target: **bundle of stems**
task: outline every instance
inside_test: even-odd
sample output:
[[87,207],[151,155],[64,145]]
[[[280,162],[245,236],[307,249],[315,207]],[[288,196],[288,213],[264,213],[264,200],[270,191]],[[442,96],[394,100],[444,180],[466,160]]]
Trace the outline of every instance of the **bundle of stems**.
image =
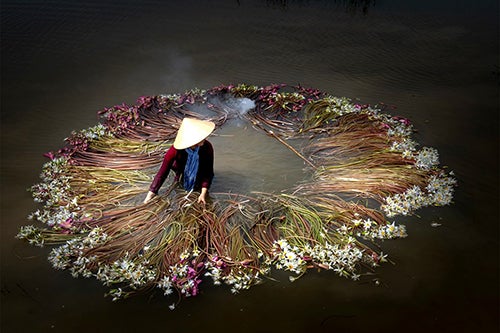
[[118,170],[133,170],[152,167],[161,162],[164,152],[158,152],[147,154],[108,153],[94,152],[88,151],[74,153],[72,161],[76,165],[93,167],[110,168]]
[[157,110],[157,104],[153,103],[146,104],[144,102],[140,105],[128,106],[124,104],[115,106],[110,108],[106,108],[98,113],[103,121],[104,125],[112,132],[115,137],[122,137],[139,141],[147,139],[153,141],[157,140],[162,141],[166,139],[172,139],[175,135],[177,129],[182,119],[182,115],[174,109],[164,110]]
[[315,181],[305,184],[301,187],[304,193],[337,193],[352,194],[359,197],[374,199],[382,203],[385,197],[398,193],[402,193],[413,186],[425,187],[428,178],[426,172],[406,166],[401,166],[397,165],[391,166],[367,167],[357,164],[350,164],[348,165],[339,165],[319,168],[314,175]]
[[[218,265],[222,267],[222,276],[234,278],[243,274],[255,277],[260,270],[257,249],[251,245],[246,237],[246,232],[245,223],[233,222],[233,218],[238,220],[247,218],[241,215],[241,208],[231,200],[217,201],[212,211],[204,210],[201,217],[206,224],[205,251],[214,262],[218,262]],[[252,281],[247,282],[252,284]]]
[[[143,246],[149,246],[147,258],[151,261],[153,257],[156,261],[155,267],[158,267],[160,272],[167,273],[169,268],[179,262],[182,254],[185,252],[190,253],[201,251],[203,247],[203,239],[206,234],[200,219],[201,207],[197,206],[182,207],[176,210],[172,209],[173,201],[177,201],[177,205],[180,205],[187,200],[182,197],[178,197],[173,199],[167,212],[163,214],[157,226],[157,230],[149,233],[151,240],[142,243]],[[197,261],[201,261],[206,255],[202,251]]]
[[316,136],[304,149],[311,158],[321,163],[327,163],[331,164],[339,160],[350,158],[358,160],[367,154],[385,151],[390,147],[390,141],[387,135],[387,131],[380,126],[380,122],[372,119],[366,114],[348,114],[336,118],[335,124],[322,127],[323,136]]
[[271,119],[260,113],[253,111],[246,113],[246,118],[253,124],[256,129],[262,130],[268,133],[275,133],[281,137],[286,138],[291,138],[297,136],[296,131],[297,127],[294,123],[288,120],[284,119]]
[[69,167],[72,176],[69,181],[71,192],[75,198],[80,211],[84,212],[89,216],[100,216],[104,211],[124,206],[135,205],[139,196],[143,196],[150,182],[150,177],[148,173],[138,170],[119,170],[107,168],[93,167],[86,167],[73,165]]
[[112,153],[145,154],[151,154],[160,151],[164,151],[170,147],[169,139],[165,139],[161,141],[148,141],[114,137],[110,136],[111,137],[102,137],[91,141],[89,145],[89,150],[103,153],[108,152]]
[[235,86],[230,86],[220,87],[219,86],[217,90],[212,90],[212,93],[217,93],[217,92],[222,90],[226,92],[230,91],[235,97],[245,97],[254,100],[256,100],[259,96],[261,92],[262,88],[254,85],[240,84],[239,84]]
[[71,187],[80,190],[89,190],[89,181],[92,185],[91,190],[97,191],[101,184],[110,184],[115,185],[121,183],[127,184],[131,186],[139,183],[150,182],[150,175],[145,169],[141,169],[139,166],[135,169],[127,170],[89,166],[71,165],[68,168],[68,173],[72,175],[71,183]]
[[364,106],[352,104],[350,100],[346,98],[340,98],[332,96],[327,96],[322,98],[310,101],[305,107],[301,127],[301,131],[310,131],[317,130],[321,131],[324,127],[336,122],[339,116],[353,112],[356,113],[361,112],[367,107]]
[[383,225],[387,222],[384,215],[378,210],[366,206],[368,205],[352,201],[346,201],[337,195],[330,192],[326,193],[317,191],[319,192],[309,193],[305,192],[296,194],[304,198],[310,206],[315,208],[324,223],[329,226],[332,226],[336,229],[345,225],[350,226],[354,226],[352,221],[360,219],[370,219],[379,225]]

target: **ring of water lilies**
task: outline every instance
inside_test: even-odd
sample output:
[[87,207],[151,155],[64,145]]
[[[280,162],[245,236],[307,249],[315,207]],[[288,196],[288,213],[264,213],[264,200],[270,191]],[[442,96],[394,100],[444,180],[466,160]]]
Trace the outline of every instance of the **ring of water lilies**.
[[[291,282],[311,268],[333,270],[339,275],[356,280],[386,260],[386,255],[378,251],[375,240],[406,237],[405,227],[388,220],[397,215],[408,215],[425,206],[451,203],[456,180],[439,165],[438,152],[432,148],[417,149],[417,143],[410,138],[414,129],[407,119],[386,114],[381,107],[353,103],[350,99],[331,96],[320,91],[299,86],[273,85],[263,87],[241,84],[220,86],[204,91],[196,89],[180,94],[141,97],[134,106],[119,105],[100,111],[101,121],[97,126],[71,134],[62,150],[45,154],[51,159],[43,167],[40,183],[31,188],[34,200],[42,206],[29,217],[43,223],[47,227],[23,226],[17,237],[39,246],[52,245],[49,259],[55,269],[68,269],[73,276],[94,277],[110,288],[109,294],[115,301],[139,291],[161,289],[165,296],[177,291],[177,300],[198,294],[200,283],[211,279],[215,285],[226,284],[235,293],[253,286],[272,274],[272,268],[290,271]],[[193,204],[195,197],[172,185],[145,205],[142,200],[166,150],[172,143],[183,116],[212,120],[221,128],[232,115],[230,100],[250,98],[256,106],[243,116],[259,131],[274,138],[303,159],[308,178],[288,191],[277,193],[217,194],[207,206]],[[190,111],[194,104],[202,104],[213,112],[207,116]]]

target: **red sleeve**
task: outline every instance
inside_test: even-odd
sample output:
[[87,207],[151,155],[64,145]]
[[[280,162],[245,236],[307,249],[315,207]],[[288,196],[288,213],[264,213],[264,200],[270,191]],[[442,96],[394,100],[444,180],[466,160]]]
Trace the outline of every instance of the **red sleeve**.
[[157,194],[160,188],[163,184],[169,173],[172,167],[174,161],[177,154],[177,150],[172,146],[168,150],[164,156],[163,162],[152,183],[150,186],[149,190],[154,193]]

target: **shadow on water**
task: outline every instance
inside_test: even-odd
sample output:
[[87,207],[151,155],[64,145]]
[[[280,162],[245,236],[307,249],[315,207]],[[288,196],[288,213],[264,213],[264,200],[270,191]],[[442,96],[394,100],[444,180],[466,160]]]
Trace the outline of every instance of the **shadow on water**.
[[[280,8],[285,10],[289,7],[293,6],[304,7],[314,7],[318,8],[327,9],[342,10],[353,15],[354,15],[360,11],[363,15],[367,15],[370,8],[375,6],[376,2],[375,0],[333,0],[331,1],[325,0],[265,0],[266,5],[273,8]],[[238,5],[240,2],[238,0]]]

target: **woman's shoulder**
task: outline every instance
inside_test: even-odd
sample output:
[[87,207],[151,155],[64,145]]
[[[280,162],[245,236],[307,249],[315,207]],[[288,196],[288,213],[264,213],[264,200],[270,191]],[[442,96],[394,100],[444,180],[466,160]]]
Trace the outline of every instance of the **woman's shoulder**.
[[179,151],[180,150],[178,150],[172,145],[171,145],[168,150],[167,150],[165,155],[172,158],[178,155]]
[[213,145],[207,140],[205,140],[203,144],[200,148],[200,150],[202,150],[206,152],[210,152],[213,153]]

